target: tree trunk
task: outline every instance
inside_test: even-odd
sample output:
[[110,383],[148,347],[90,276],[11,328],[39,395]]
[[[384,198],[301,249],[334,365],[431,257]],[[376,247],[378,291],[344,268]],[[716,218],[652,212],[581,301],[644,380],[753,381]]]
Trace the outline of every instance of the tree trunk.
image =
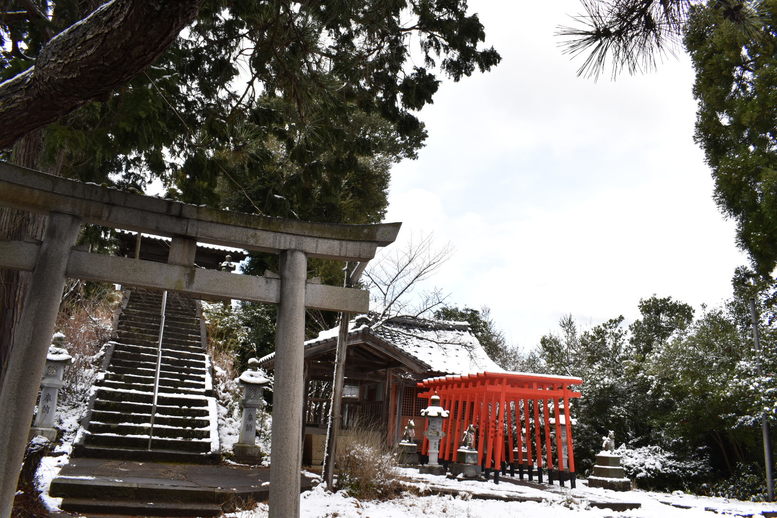
[[[20,315],[29,280],[30,273],[13,270],[0,269],[0,381],[2,380],[10,351],[13,346],[13,334]],[[0,240],[41,240],[44,231],[46,219],[45,215],[4,208],[0,208]],[[38,168],[42,147],[42,134],[40,130],[30,132],[13,146],[12,161],[18,165],[34,169]]]
[[41,51],[34,66],[22,73],[0,84],[0,148],[7,148],[23,135],[58,119],[91,100],[105,98],[116,88],[124,84],[158,58],[183,28],[195,18],[201,0],[115,0],[103,5],[87,17],[52,38]]

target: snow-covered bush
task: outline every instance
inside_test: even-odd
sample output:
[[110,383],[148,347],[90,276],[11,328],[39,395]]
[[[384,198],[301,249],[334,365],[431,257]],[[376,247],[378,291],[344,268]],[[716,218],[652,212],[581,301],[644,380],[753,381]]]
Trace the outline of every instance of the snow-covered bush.
[[707,458],[679,459],[673,453],[655,445],[646,446],[632,449],[622,445],[615,452],[621,456],[621,461],[628,477],[635,481],[637,486],[643,489],[660,489],[664,490],[681,489],[687,489],[696,485],[711,474]]
[[[234,444],[238,441],[240,430],[242,410],[240,403],[242,396],[242,390],[238,381],[233,375],[235,371],[224,369],[225,365],[214,358],[214,389],[218,411],[218,422],[220,450],[223,455],[228,455],[232,452]],[[265,461],[269,460],[268,456],[270,452],[271,436],[271,415],[267,412],[266,407],[257,410],[257,443]],[[265,376],[271,379],[266,373]]]
[[[213,364],[213,384],[218,410],[218,423],[220,450],[223,455],[229,456],[239,438],[242,409],[240,403],[242,396],[242,389],[237,379],[241,373],[237,360],[237,352],[247,339],[247,329],[241,320],[241,307],[218,303],[217,304],[203,303],[203,312],[207,325],[208,350]],[[265,407],[257,410],[257,442],[265,462],[269,461],[271,438],[271,416]],[[272,386],[272,376],[263,372],[263,376],[271,380]]]

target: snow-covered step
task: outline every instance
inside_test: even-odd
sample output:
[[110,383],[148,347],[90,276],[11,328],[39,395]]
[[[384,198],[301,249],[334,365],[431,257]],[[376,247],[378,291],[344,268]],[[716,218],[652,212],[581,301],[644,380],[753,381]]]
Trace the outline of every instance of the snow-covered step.
[[146,446],[138,447],[132,447],[124,445],[116,446],[107,446],[87,445],[80,443],[74,446],[74,456],[81,457],[107,459],[118,459],[136,461],[173,462],[180,463],[211,464],[219,462],[219,456],[211,452],[195,452],[176,449],[168,449],[160,448],[155,444],[153,450],[148,450]]
[[[192,360],[205,361],[206,355],[200,347],[199,352],[193,348],[185,348],[170,347],[166,344],[162,346],[163,356],[168,356]],[[157,346],[140,345],[124,343],[118,343],[113,352],[120,351],[132,354],[149,354],[156,357],[158,351]]]
[[204,379],[196,380],[177,380],[162,378],[159,381],[160,391],[167,392],[174,392],[178,390],[188,393],[194,393],[206,391],[206,383]]
[[66,511],[99,515],[112,516],[119,514],[137,516],[183,517],[198,516],[218,516],[223,514],[221,506],[217,504],[203,502],[199,503],[185,502],[145,502],[138,500],[127,500],[84,498],[68,498],[63,500],[62,509]]
[[[157,334],[149,335],[128,334],[120,331],[116,336],[115,341],[121,344],[139,347],[144,347],[156,349],[160,340]],[[177,339],[165,338],[162,343],[163,347],[173,350],[179,350],[185,352],[203,352],[202,344],[199,340],[193,341],[189,341]]]
[[[148,340],[153,340],[158,338],[159,322],[150,322],[146,323],[140,322],[136,322],[131,325],[127,324],[120,324],[117,329],[120,335],[135,336]],[[183,328],[181,324],[177,324],[167,319],[165,329],[165,337],[174,340],[182,340],[196,344],[200,343],[199,326],[192,324],[190,328]]]
[[[147,432],[146,434],[96,433],[85,432],[83,443],[86,446],[94,446],[124,448],[147,448],[149,444],[149,438]],[[151,441],[151,450],[157,449],[201,453],[209,453],[211,450],[211,443],[209,438],[205,439],[188,438],[181,436],[177,438],[161,437],[155,434]]]
[[[205,356],[195,359],[176,356],[162,348],[161,364],[178,367],[184,367],[190,369],[202,369],[203,373],[205,368]],[[142,352],[135,352],[117,348],[113,354],[113,359],[128,362],[135,362],[145,366],[151,364],[156,365],[157,361],[157,354],[153,354]]]
[[[150,402],[146,404],[133,402],[121,401],[103,400],[97,399],[94,404],[94,409],[100,411],[131,413],[150,414],[153,406]],[[157,408],[157,415],[176,417],[208,417],[209,413],[209,409],[205,407],[201,407],[197,408],[159,405]]]
[[[203,380],[199,382],[178,382],[174,384],[170,382],[166,384],[160,382],[159,389],[159,393],[177,394],[175,393],[205,395],[205,384]],[[154,388],[153,379],[150,384],[128,383],[119,381],[107,380],[103,380],[103,386],[120,390],[136,390],[152,392]]]
[[[150,423],[150,413],[128,413],[102,410],[100,411],[93,411],[91,418],[91,422],[111,423],[126,423],[124,422],[146,423]],[[189,427],[194,428],[205,428],[209,426],[209,422],[207,418],[197,418],[189,416],[183,417],[161,415],[157,413],[155,416],[155,423],[160,425],[181,427],[185,428]]]
[[[95,434],[113,434],[139,436],[147,436],[151,428],[151,422],[137,423],[124,422],[118,423],[105,423],[92,420],[90,423],[90,433]],[[178,438],[209,439],[209,425],[202,428],[195,428],[164,425],[155,421],[152,430],[154,437],[165,438]]]
[[[120,316],[115,333],[115,343],[107,371],[96,388],[89,422],[76,447],[76,455],[122,459],[171,460],[178,462],[210,462],[213,452],[218,450],[215,404],[211,397],[210,362],[204,351],[197,306],[192,300],[169,293],[160,352],[159,341],[161,294],[144,290],[133,290]],[[154,415],[153,437],[149,451],[148,440],[152,411]],[[157,364],[161,352],[158,381]],[[154,387],[158,390],[154,406]]]
[[[120,389],[104,386],[100,386],[96,392],[96,400],[116,400],[124,402],[126,401],[138,403],[153,403],[154,397],[153,390]],[[208,399],[204,395],[186,394],[182,393],[168,392],[160,390],[157,395],[157,404],[163,406],[188,407],[208,407]]]

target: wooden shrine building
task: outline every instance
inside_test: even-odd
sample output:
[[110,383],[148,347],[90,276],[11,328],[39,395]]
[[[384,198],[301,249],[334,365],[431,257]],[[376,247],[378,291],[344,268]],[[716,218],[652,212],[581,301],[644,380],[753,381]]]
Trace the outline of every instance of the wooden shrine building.
[[[345,369],[345,382],[341,411],[344,443],[348,441],[349,430],[359,429],[360,434],[369,433],[380,435],[390,445],[397,443],[408,420],[413,419],[420,434],[425,422],[419,411],[426,407],[426,400],[418,397],[423,388],[418,387],[418,382],[431,377],[484,371],[497,372],[502,370],[488,356],[466,322],[435,321],[409,317],[396,317],[376,325],[371,323],[366,315],[350,321]],[[318,465],[322,463],[337,341],[338,328],[321,332],[317,338],[306,341],[304,350],[306,395],[304,417],[305,433],[303,461],[311,465]],[[260,366],[266,369],[274,369],[274,353],[260,359]]]

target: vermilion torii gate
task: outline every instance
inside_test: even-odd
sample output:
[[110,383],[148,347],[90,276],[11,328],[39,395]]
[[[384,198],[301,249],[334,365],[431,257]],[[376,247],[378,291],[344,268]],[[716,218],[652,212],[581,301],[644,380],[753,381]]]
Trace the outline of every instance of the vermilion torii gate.
[[[474,424],[478,431],[477,437],[478,463],[486,469],[495,469],[495,475],[506,466],[517,466],[521,479],[526,468],[531,481],[533,474],[533,465],[537,467],[538,481],[542,482],[543,469],[547,474],[549,482],[569,479],[574,488],[575,472],[571,419],[569,412],[569,399],[581,397],[571,386],[583,383],[580,378],[504,372],[498,373],[484,372],[478,374],[448,376],[428,379],[417,384],[429,390],[418,396],[428,398],[437,393],[441,399],[441,406],[450,412],[450,417],[443,424],[444,437],[440,442],[438,458],[445,461],[455,462],[460,439],[469,424]],[[426,454],[429,442],[425,440],[421,451]]]
[[[191,296],[239,299],[278,304],[270,493],[270,518],[293,518],[299,516],[301,441],[303,403],[304,329],[305,307],[353,313],[368,312],[368,292],[307,282],[307,257],[364,263],[373,258],[378,247],[394,242],[401,224],[361,225],[320,224],[222,211],[77,182],[0,162],[0,206],[46,214],[48,219],[43,242],[0,241],[0,267],[32,272],[30,282],[0,391],[0,518],[9,517],[36,399],[66,277],[182,292]],[[172,237],[167,264],[91,253],[73,248],[84,223]],[[194,263],[197,241],[280,255],[280,277],[244,275],[196,268]]]

